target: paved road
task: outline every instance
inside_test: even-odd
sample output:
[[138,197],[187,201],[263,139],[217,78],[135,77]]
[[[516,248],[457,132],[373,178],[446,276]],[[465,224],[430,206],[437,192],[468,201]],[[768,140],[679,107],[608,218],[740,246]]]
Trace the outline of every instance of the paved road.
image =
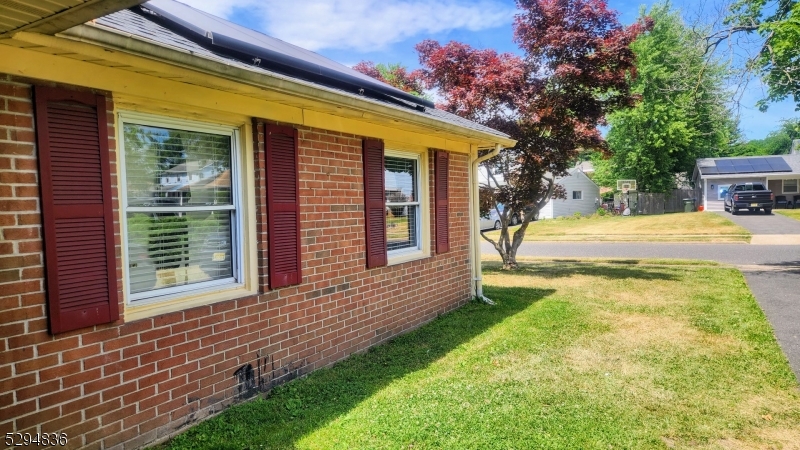
[[[711,260],[740,267],[752,292],[774,329],[778,342],[789,360],[790,366],[800,381],[800,246],[733,244],[686,244],[664,243],[561,243],[523,243],[518,252],[518,256],[551,257],[599,257],[622,258],[667,258]],[[497,254],[492,246],[484,242],[481,251],[488,255]]]
[[[709,260],[734,265],[767,265],[771,266],[800,265],[800,246],[788,246],[737,244],[686,244],[664,243],[601,243],[583,242],[579,243],[559,242],[526,243],[522,244],[518,253],[521,256],[550,257],[600,257],[623,258],[668,258]],[[482,242],[482,254],[495,255],[496,251],[490,244]]]
[[726,212],[716,211],[715,213],[720,215],[747,229],[754,235],[774,235],[778,234],[789,235],[796,235],[800,234],[800,221],[775,213],[766,216],[763,212],[758,212],[740,211],[736,216]]

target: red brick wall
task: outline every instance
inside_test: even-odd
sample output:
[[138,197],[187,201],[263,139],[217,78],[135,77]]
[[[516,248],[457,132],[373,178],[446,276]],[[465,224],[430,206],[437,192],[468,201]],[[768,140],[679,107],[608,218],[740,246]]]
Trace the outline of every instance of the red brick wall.
[[[30,86],[0,74],[0,350],[0,436],[7,432],[67,432],[70,448],[133,448],[157,441],[258,392],[330,364],[418,326],[466,302],[470,296],[468,217],[468,156],[454,153],[450,166],[451,252],[391,267],[367,270],[365,257],[361,137],[304,127],[300,129],[303,284],[274,291],[267,290],[265,212],[259,207],[257,225],[261,295],[203,306],[132,322],[120,322],[52,336],[47,331],[35,145]],[[256,151],[256,196],[264,196],[263,156]],[[430,186],[431,237],[433,233],[433,186]],[[113,120],[109,120],[112,154],[114,150]],[[433,183],[433,162],[430,156],[428,182]],[[118,253],[120,244],[118,215],[115,225]],[[121,263],[117,275],[121,280]]]

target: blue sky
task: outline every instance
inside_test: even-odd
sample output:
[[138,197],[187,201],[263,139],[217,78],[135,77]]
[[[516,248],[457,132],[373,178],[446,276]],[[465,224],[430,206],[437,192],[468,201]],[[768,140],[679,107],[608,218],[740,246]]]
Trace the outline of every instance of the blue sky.
[[[411,68],[419,65],[414,45],[425,39],[433,39],[445,42],[452,40],[464,42],[478,48],[493,48],[499,51],[520,52],[512,40],[512,23],[515,7],[514,0],[237,0],[180,0],[195,7],[316,52],[349,66],[363,60],[390,63],[400,63]],[[756,79],[742,98],[741,128],[748,139],[759,139],[778,127],[781,119],[797,117],[793,102],[787,101],[771,105],[766,113],[759,112],[754,105],[763,95],[763,88]],[[609,6],[619,12],[621,23],[630,24],[637,18],[641,5],[651,6],[655,0],[608,0]],[[696,17],[708,13],[698,10],[698,3],[713,4],[716,0],[672,0],[675,6],[682,9],[687,16]]]

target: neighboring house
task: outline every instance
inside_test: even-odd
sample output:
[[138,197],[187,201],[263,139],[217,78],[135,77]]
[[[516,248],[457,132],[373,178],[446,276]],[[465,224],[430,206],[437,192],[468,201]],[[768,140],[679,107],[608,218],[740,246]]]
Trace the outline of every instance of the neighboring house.
[[[66,433],[71,448],[138,448],[163,440],[235,402],[393,338],[464,304],[480,292],[477,193],[478,150],[516,145],[507,135],[436,109],[433,105],[308,51],[167,0],[114,12],[135,2],[95,0],[83,3],[77,12],[28,8],[39,16],[15,10],[24,2],[0,2],[0,17],[29,17],[28,22],[0,23],[0,335],[0,429],[4,433]],[[389,220],[386,207],[399,213]]]
[[591,178],[594,172],[593,162],[589,161],[583,161],[581,162],[575,167]]
[[736,182],[759,182],[765,184],[776,196],[783,195],[791,202],[795,195],[800,195],[800,154],[795,150],[793,154],[772,156],[754,157],[709,158],[698,159],[692,177],[700,202],[706,211],[722,211],[724,198],[729,186]]
[[569,171],[567,176],[556,179],[556,183],[564,187],[566,191],[566,199],[552,199],[540,210],[539,219],[551,219],[564,216],[573,216],[575,212],[579,212],[583,215],[590,215],[595,213],[599,207],[600,189],[578,166]]

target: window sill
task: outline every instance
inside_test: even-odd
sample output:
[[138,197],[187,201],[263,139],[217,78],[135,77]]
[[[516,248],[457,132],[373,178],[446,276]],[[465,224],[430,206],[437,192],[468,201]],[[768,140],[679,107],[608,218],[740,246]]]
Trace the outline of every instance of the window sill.
[[396,265],[412,261],[428,258],[431,257],[429,253],[422,250],[414,250],[416,251],[404,252],[400,252],[393,254],[389,254],[387,260],[387,266]]
[[235,285],[221,286],[190,293],[177,298],[171,298],[167,300],[161,301],[150,302],[142,304],[126,304],[124,312],[124,321],[129,322],[160,315],[206,305],[223,301],[241,298],[258,294],[257,291],[248,290],[240,284]]

